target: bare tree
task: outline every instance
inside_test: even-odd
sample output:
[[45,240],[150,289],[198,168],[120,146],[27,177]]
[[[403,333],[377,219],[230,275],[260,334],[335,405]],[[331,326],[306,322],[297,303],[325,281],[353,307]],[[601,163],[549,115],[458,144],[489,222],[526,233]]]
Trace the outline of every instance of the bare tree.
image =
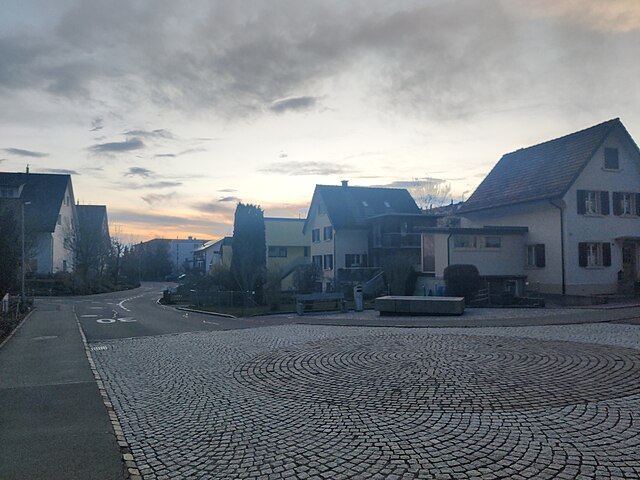
[[413,178],[408,189],[418,205],[424,209],[428,209],[449,204],[452,199],[450,183],[445,180],[431,177],[425,177],[423,178]]

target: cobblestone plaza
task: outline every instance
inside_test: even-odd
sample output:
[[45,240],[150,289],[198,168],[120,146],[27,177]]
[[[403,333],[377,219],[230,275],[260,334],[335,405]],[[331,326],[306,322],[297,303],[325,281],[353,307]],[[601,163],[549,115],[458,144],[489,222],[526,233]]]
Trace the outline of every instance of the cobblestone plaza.
[[93,344],[92,353],[141,473],[148,479],[189,478],[303,478],[324,479],[353,478],[625,478],[640,479],[640,325],[599,323],[536,327],[440,328],[385,328],[290,325],[242,330],[193,333],[108,341]]

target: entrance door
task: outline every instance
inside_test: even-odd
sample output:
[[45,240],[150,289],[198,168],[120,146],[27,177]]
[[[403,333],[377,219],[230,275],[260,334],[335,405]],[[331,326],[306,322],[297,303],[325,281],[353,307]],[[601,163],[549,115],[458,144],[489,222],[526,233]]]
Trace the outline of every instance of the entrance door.
[[625,283],[632,283],[636,282],[638,278],[637,243],[634,241],[624,241],[622,247],[622,262],[623,266],[622,279]]

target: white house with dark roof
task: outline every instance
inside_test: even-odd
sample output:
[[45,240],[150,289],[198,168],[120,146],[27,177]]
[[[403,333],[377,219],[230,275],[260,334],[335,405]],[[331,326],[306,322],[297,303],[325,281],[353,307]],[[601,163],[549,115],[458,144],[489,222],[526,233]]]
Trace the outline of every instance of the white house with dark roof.
[[[631,291],[640,280],[640,150],[621,122],[617,118],[577,132],[504,155],[457,213],[461,218],[461,228],[474,229],[474,233],[451,231],[447,248],[456,255],[464,251],[471,252],[467,263],[477,262],[486,260],[492,253],[483,242],[489,236],[506,238],[502,235],[488,235],[489,230],[497,228],[526,227],[519,259],[531,292],[586,295]],[[431,251],[423,249],[423,257]],[[443,259],[443,252],[434,252]]]
[[417,226],[435,226],[435,216],[423,215],[419,207],[406,189],[349,186],[347,181],[343,181],[341,186],[327,185],[316,185],[303,231],[307,235],[311,237],[311,260],[323,270],[323,291],[331,290],[338,279],[348,280],[357,277],[359,281],[367,281],[367,271],[372,274],[378,271],[385,256],[397,252],[407,255],[418,267],[420,263],[420,235],[416,230]]
[[34,237],[32,242],[34,246],[32,254],[28,259],[29,271],[42,275],[74,270],[74,253],[70,247],[70,240],[75,233],[78,221],[72,184],[71,175],[30,173],[21,173],[0,172],[0,199],[15,203],[20,209],[24,204],[25,226],[27,232]]

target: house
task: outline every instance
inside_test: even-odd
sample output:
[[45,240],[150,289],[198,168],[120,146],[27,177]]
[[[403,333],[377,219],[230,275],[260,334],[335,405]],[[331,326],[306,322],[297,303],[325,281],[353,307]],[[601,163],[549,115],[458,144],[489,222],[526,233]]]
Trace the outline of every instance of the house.
[[301,265],[310,263],[310,240],[309,235],[304,233],[303,229],[306,219],[269,217],[265,217],[265,238],[267,258],[266,263],[267,272],[277,273],[281,279],[281,290],[294,290],[293,275],[296,268]]
[[74,253],[71,244],[75,235],[78,221],[72,184],[71,175],[31,173],[27,169],[26,173],[16,173],[0,172],[0,199],[19,205],[19,209],[24,207],[25,229],[32,245],[28,260],[29,271],[34,274],[45,275],[61,272],[69,272],[74,270]]
[[[640,150],[620,120],[616,118],[577,132],[504,155],[457,213],[461,218],[460,230],[426,232],[423,241],[423,268],[431,268],[430,254],[436,254],[434,277],[440,274],[442,265],[460,262],[477,264],[481,274],[502,273],[526,277],[529,290],[534,292],[577,295],[606,294],[632,290],[640,278]],[[448,235],[444,247],[439,247],[435,238],[428,235]],[[454,257],[445,261],[447,252]]]
[[229,269],[231,264],[232,250],[232,237],[224,237],[223,239],[209,241],[193,250],[193,266],[194,270],[202,274],[206,274],[210,273],[211,269],[216,266],[222,266]]
[[406,257],[413,265],[420,266],[421,251],[420,234],[417,227],[435,226],[437,217],[424,215],[406,189],[349,186],[347,181],[343,181],[341,186],[316,185],[303,231],[311,236],[311,259],[323,272],[322,291],[331,291],[338,282],[366,282],[378,273],[386,260],[394,255],[400,254]]

